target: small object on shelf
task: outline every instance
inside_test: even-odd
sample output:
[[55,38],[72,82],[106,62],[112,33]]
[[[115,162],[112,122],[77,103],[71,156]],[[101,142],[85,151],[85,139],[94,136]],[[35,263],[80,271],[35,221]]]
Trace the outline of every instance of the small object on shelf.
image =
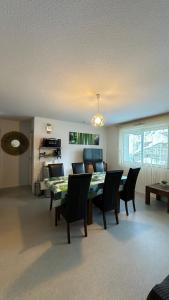
[[45,147],[61,147],[61,139],[51,138],[43,138],[42,143],[42,145],[40,146]]
[[56,148],[58,149],[54,150],[54,153],[57,158],[61,158],[61,149],[60,148]]
[[40,152],[39,155],[39,157],[45,157],[46,156],[46,152]]

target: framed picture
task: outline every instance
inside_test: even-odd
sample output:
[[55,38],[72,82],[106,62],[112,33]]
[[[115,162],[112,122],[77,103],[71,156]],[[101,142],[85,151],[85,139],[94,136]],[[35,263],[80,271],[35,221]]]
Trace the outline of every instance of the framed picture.
[[84,133],[74,132],[69,132],[69,144],[74,144],[78,145],[76,144],[83,145],[99,145],[99,135],[95,134]]

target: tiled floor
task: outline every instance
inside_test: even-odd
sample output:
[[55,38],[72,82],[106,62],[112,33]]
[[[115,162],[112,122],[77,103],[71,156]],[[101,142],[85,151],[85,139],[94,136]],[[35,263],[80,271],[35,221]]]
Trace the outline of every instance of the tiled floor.
[[54,225],[54,217],[53,212],[49,212],[49,199],[33,197],[29,188],[15,188],[17,189],[0,190],[0,280],[1,284],[0,299],[5,300],[37,299],[44,300],[48,299],[53,300],[114,300],[145,300],[148,292],[154,284],[160,282],[169,272],[169,215],[166,211],[166,204],[153,200],[151,206],[145,206],[143,196],[137,194],[136,201],[137,212],[133,214],[132,205],[130,205],[130,215],[126,218],[123,203],[119,217],[120,224],[115,226],[115,219],[111,212],[107,214],[108,228],[105,232],[102,223],[102,217],[98,210],[94,210],[94,224],[88,226],[88,238],[83,238],[83,227],[80,222],[71,225],[71,245],[67,244],[65,223],[63,218],[57,229]]

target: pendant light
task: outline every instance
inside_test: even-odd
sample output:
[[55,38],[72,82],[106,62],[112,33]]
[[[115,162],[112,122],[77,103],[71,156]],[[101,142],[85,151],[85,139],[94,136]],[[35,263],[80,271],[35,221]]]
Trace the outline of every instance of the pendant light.
[[100,102],[100,94],[96,94],[98,105],[98,112],[92,117],[91,122],[94,127],[100,127],[104,126],[104,118],[100,113],[100,108],[99,104],[100,106],[99,100]]

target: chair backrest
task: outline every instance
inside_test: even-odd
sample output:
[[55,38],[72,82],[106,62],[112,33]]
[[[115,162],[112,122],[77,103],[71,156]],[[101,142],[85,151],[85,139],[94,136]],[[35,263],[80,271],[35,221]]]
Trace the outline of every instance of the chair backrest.
[[59,163],[57,164],[50,164],[48,165],[49,171],[49,177],[55,177],[64,176],[64,170],[63,163]]
[[118,202],[119,200],[120,202],[119,186],[121,181],[122,173],[123,175],[123,170],[119,170],[117,171],[107,171],[106,174],[103,189],[103,197],[102,195],[103,201],[103,207],[105,211],[111,210],[117,208]]
[[68,222],[72,222],[78,220],[83,219],[87,217],[87,207],[88,195],[90,184],[92,174],[78,174],[76,175],[69,175],[68,182],[68,190],[65,205],[66,213],[64,214],[67,221]]
[[84,164],[83,162],[78,162],[80,163],[72,163],[72,166],[73,174],[80,174],[85,173],[85,169]]
[[103,161],[99,161],[101,162],[95,162],[93,166],[94,168],[94,172],[104,172],[104,166]]
[[131,200],[129,199],[134,199],[135,193],[135,188],[137,179],[140,169],[141,168],[130,168],[129,170],[125,184],[124,183],[123,193],[126,199]]
[[93,165],[92,163],[85,163],[85,172],[88,173],[92,174],[94,172]]

